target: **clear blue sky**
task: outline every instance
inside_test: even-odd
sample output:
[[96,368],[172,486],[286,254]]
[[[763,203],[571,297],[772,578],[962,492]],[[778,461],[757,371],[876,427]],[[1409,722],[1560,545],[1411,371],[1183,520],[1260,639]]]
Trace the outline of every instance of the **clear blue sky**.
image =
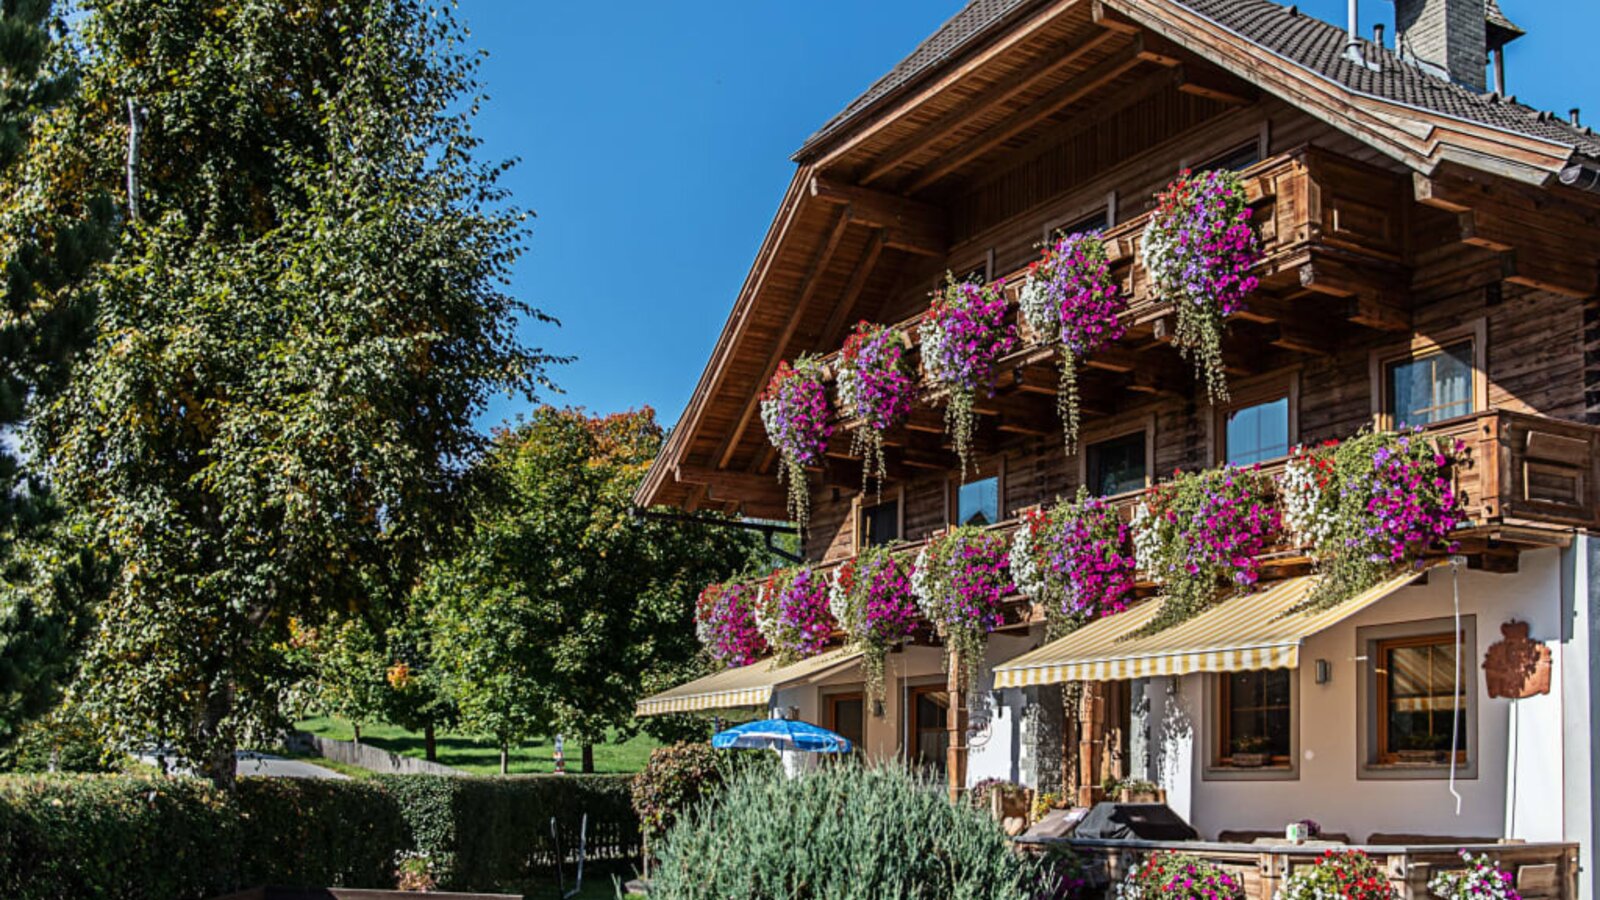
[[[477,124],[487,158],[521,158],[507,184],[518,204],[538,212],[527,254],[517,266],[514,291],[563,322],[562,328],[527,328],[527,342],[578,360],[553,372],[566,396],[552,399],[606,412],[653,404],[664,424],[673,425],[697,380],[793,170],[788,157],[812,131],[889,68],[962,5],[962,0],[615,0],[609,3],[558,3],[533,0],[466,0],[460,8],[477,45],[490,52],[483,74],[490,97]],[[1600,66],[1595,65],[1591,40],[1600,30],[1600,2],[1500,0],[1507,15],[1530,33],[1508,49],[1508,88],[1527,103],[1561,112],[1580,105],[1587,121],[1600,122]],[[1338,0],[1300,0],[1304,12],[1342,23],[1346,4]],[[1379,20],[1392,24],[1392,2],[1364,0],[1362,33]],[[491,426],[525,409],[522,400],[497,401],[482,423]]]

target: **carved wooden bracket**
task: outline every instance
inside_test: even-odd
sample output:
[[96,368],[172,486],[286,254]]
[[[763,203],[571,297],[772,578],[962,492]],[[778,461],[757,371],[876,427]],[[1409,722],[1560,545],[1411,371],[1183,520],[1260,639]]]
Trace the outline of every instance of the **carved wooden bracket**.
[[1543,643],[1529,639],[1529,623],[1512,620],[1501,625],[1502,640],[1490,646],[1486,653],[1483,665],[1488,693],[1491,698],[1520,699],[1549,693],[1551,688],[1551,650]]

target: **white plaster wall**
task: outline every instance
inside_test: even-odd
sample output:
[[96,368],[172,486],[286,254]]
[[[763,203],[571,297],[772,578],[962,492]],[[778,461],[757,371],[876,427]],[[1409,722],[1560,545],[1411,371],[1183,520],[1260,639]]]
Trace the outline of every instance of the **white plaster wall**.
[[969,721],[967,787],[987,778],[997,778],[1013,781],[1020,781],[1021,717],[1025,703],[1022,690],[1009,689],[996,693],[993,689],[993,667],[1026,652],[1039,644],[1037,637],[1029,635],[991,635],[987,645],[982,669],[973,693],[973,706]]
[[[1472,665],[1477,701],[1477,778],[1456,780],[1463,802],[1459,817],[1445,780],[1358,780],[1357,694],[1363,682],[1356,629],[1366,626],[1451,616],[1451,578],[1448,569],[1433,572],[1427,584],[1409,587],[1304,643],[1299,672],[1299,772],[1296,780],[1250,781],[1206,780],[1203,769],[1209,738],[1203,674],[1151,682],[1151,724],[1158,750],[1154,766],[1173,807],[1209,839],[1224,829],[1275,830],[1303,817],[1316,818],[1325,828],[1363,841],[1372,832],[1439,834],[1562,840],[1562,693],[1557,683],[1550,694],[1517,702],[1487,698],[1480,666],[1488,646],[1501,638],[1499,626],[1512,617],[1529,621],[1533,638],[1552,644],[1554,672],[1561,672],[1561,551],[1523,553],[1518,574],[1498,575],[1465,570],[1460,573],[1462,614],[1476,616],[1476,647]],[[1312,675],[1317,658],[1332,664],[1331,682],[1317,686]]]
[[1557,673],[1562,683],[1562,741],[1566,783],[1563,799],[1563,839],[1579,842],[1581,875],[1579,880],[1580,900],[1590,900],[1596,896],[1595,845],[1600,836],[1597,832],[1596,807],[1600,802],[1593,770],[1595,741],[1600,737],[1600,694],[1595,691],[1600,678],[1600,660],[1591,653],[1600,643],[1600,617],[1596,617],[1597,583],[1600,579],[1600,541],[1589,535],[1579,535],[1571,548],[1564,553],[1563,580],[1565,631]]

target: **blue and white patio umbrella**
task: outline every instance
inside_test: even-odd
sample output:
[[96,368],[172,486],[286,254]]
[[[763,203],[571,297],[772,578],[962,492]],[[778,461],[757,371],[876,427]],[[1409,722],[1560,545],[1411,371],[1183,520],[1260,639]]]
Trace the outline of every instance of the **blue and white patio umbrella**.
[[720,749],[749,749],[796,750],[817,753],[848,753],[852,748],[852,741],[834,732],[802,721],[775,718],[746,723],[714,735],[711,740],[713,747]]

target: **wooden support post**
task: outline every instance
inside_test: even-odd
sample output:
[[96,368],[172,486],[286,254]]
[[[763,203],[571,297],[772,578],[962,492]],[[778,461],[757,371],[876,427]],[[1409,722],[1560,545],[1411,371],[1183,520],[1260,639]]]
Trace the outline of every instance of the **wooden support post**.
[[946,768],[951,802],[958,801],[965,788],[968,749],[966,739],[968,720],[967,700],[964,682],[965,662],[958,651],[952,648],[949,652],[947,682],[949,705],[947,711],[947,737],[948,743]]
[[1078,787],[1077,806],[1091,806],[1099,800],[1102,792],[1096,780],[1102,766],[1105,732],[1105,684],[1101,682],[1085,682],[1080,715],[1079,780]]

